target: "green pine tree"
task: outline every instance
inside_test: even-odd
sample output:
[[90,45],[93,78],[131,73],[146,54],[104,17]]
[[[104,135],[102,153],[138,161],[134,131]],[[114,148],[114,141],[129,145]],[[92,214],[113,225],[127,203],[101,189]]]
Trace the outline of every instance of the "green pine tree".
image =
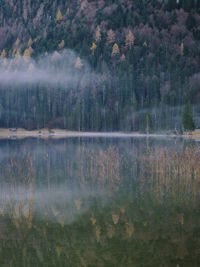
[[144,115],[143,128],[143,132],[147,134],[153,133],[154,131],[153,123],[151,114],[147,113]]
[[194,14],[195,13],[190,12],[188,15],[187,19],[186,20],[186,25],[189,31],[190,30],[191,30],[196,27],[196,20]]
[[195,128],[195,124],[193,118],[191,107],[189,103],[184,107],[184,108],[182,116],[182,121],[183,127],[185,131],[193,131]]

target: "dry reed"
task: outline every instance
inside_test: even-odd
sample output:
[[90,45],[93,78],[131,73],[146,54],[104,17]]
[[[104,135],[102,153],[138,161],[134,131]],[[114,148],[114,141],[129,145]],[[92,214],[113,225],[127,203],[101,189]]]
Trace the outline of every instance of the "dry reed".
[[173,196],[173,199],[177,199],[177,197],[181,197],[190,196],[193,200],[197,199],[199,193],[200,173],[200,149],[193,147],[187,147],[185,148],[181,147],[177,152],[175,149],[169,150],[165,148],[157,148],[154,150],[148,152],[148,153],[139,157],[141,172],[136,174],[141,183],[143,190],[145,186],[150,185],[151,192],[154,193],[156,198],[160,199],[167,195]]

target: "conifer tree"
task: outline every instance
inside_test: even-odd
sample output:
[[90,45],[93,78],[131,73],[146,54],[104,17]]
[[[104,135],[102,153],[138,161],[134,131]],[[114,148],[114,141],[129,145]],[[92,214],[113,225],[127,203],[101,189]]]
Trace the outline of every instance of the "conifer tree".
[[143,127],[143,131],[147,134],[151,134],[150,133],[154,132],[154,130],[152,118],[151,114],[147,113],[144,115]]
[[77,69],[81,69],[83,66],[83,65],[81,61],[80,57],[78,57],[76,62],[75,65],[76,70]]
[[21,54],[21,49],[19,49],[21,48],[17,49],[16,54],[16,56],[20,56]]
[[58,21],[62,20],[62,14],[60,10],[58,10],[56,18],[56,21]]
[[115,56],[119,54],[120,52],[119,47],[117,43],[116,42],[113,46],[112,51],[112,56]]
[[[83,0],[81,4],[81,8],[79,9],[84,10],[82,9],[86,8],[87,4],[88,4],[88,0]],[[81,2],[81,1],[80,0],[80,2]]]
[[63,40],[59,43],[58,48],[61,49],[63,48],[65,44],[64,40]]
[[122,56],[120,58],[121,61],[125,61],[126,57],[123,53]]
[[108,32],[107,39],[108,44],[113,43],[115,40],[115,33],[111,28]]
[[29,59],[30,57],[30,52],[28,48],[26,50],[25,48],[24,55],[24,59]]
[[196,20],[193,13],[190,12],[188,15],[186,22],[186,27],[187,25],[188,30],[191,30],[196,27]]
[[20,43],[20,39],[18,37],[14,44],[15,47],[18,47]]
[[143,46],[146,47],[148,46],[146,41],[144,41]]
[[93,42],[91,47],[90,48],[91,52],[92,50],[92,55],[94,55],[94,51],[95,51],[97,47],[95,43]]
[[182,42],[180,46],[180,52],[182,56],[184,53],[184,43]]
[[7,54],[6,53],[5,49],[3,49],[2,54],[1,52],[0,58],[5,58]]
[[101,31],[100,26],[97,26],[97,28],[95,34],[95,38],[96,42],[99,42],[101,39]]
[[126,48],[131,48],[134,44],[135,38],[132,32],[129,30],[128,35],[127,33],[125,44]]
[[31,37],[28,42],[28,47],[31,47],[33,42]]
[[195,124],[193,119],[191,107],[189,103],[187,103],[187,104],[184,108],[182,116],[182,119],[183,127],[185,131],[193,131],[195,128]]

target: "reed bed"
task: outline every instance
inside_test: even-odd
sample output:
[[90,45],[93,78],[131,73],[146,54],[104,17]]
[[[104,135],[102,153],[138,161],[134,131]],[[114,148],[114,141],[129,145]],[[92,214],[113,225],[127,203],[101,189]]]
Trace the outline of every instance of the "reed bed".
[[78,160],[79,164],[78,171],[78,176],[83,185],[90,184],[102,186],[107,186],[111,190],[117,189],[119,185],[120,175],[120,165],[121,157],[118,150],[111,147],[105,150],[101,149],[97,151],[87,149],[84,147],[79,151]]
[[10,162],[6,164],[2,170],[2,174],[0,182],[0,214],[3,216],[9,216],[11,220],[18,228],[22,222],[26,224],[29,228],[32,226],[33,215],[35,183],[35,179],[34,170],[31,158],[29,154],[28,154],[22,159],[17,160],[11,159]]
[[[12,159],[1,168],[0,191],[0,215],[9,217],[16,227],[19,227],[22,222],[26,222],[27,226],[31,228],[34,216],[35,194],[35,186],[36,180],[34,167],[30,156],[28,153],[24,158],[16,160]],[[77,157],[78,161],[77,168],[73,163],[66,168],[70,174],[70,177],[74,177],[74,183],[82,189],[88,190],[90,189],[95,191],[97,187],[101,189],[105,189],[110,194],[116,191],[119,187],[119,181],[120,173],[119,175],[120,156],[118,151],[111,147],[105,150],[101,149],[97,151],[83,147],[77,151]],[[55,210],[51,204],[51,184],[53,180],[51,176],[51,160],[49,155],[46,155],[45,159],[46,165],[46,177],[43,178],[47,180],[48,205],[44,211],[48,220],[48,216],[52,216],[57,217],[57,213],[64,213],[61,211]],[[74,206],[79,211],[82,205],[82,200],[74,196]],[[60,220],[60,224],[64,225],[64,222]]]
[[[124,186],[124,184],[128,185],[141,194],[150,193],[155,200],[162,200],[169,196],[172,200],[182,199],[189,199],[196,201],[199,197],[200,175],[200,148],[191,146],[183,147],[178,149],[158,148],[150,149],[142,154],[140,151],[136,153],[134,158],[126,157],[119,152],[116,148],[112,147],[105,149],[89,149],[83,146],[76,153],[77,165],[72,164],[66,168],[73,178],[75,184],[86,190],[99,188],[103,189],[111,196],[118,193],[120,188]],[[20,160],[10,160],[9,164],[6,164],[1,172],[0,187],[0,215],[8,214],[17,227],[21,221],[25,220],[30,228],[33,220],[35,196],[35,172],[30,155]],[[50,202],[51,194],[51,184],[53,181],[51,175],[50,157],[46,155],[46,173],[48,196],[48,202]],[[77,197],[74,201],[77,210],[80,210],[83,201]],[[46,214],[52,213],[50,208]],[[23,198],[19,197],[23,194]]]
[[157,148],[153,150],[149,150],[145,155],[142,155],[137,159],[140,163],[140,168],[136,175],[141,182],[141,188],[144,189],[148,186],[157,199],[161,199],[166,196],[170,196],[176,199],[179,197],[185,198],[183,197],[188,196],[194,200],[196,200],[199,195],[200,173],[200,148],[188,146],[187,148],[182,147],[178,150],[174,149],[170,150],[167,148],[162,148],[164,149]]

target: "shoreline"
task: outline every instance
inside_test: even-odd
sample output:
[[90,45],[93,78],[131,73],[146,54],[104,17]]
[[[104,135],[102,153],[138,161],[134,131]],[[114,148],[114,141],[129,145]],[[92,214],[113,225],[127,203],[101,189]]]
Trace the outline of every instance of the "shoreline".
[[190,139],[198,141],[200,141],[200,130],[195,131],[186,133],[183,134],[184,139],[185,138]]
[[161,137],[159,138],[166,137],[176,137],[180,138],[181,137],[189,139],[198,140],[200,140],[200,131],[196,132],[192,132],[183,134],[184,135],[168,134],[145,134],[137,132],[84,132],[74,131],[59,129],[50,129],[52,130],[47,129],[33,130],[29,131],[21,128],[15,129],[16,128],[11,129],[7,128],[0,128],[0,139],[11,139],[26,138],[30,137],[41,138],[55,138],[76,137],[111,137],[116,137],[120,138],[131,137]]

